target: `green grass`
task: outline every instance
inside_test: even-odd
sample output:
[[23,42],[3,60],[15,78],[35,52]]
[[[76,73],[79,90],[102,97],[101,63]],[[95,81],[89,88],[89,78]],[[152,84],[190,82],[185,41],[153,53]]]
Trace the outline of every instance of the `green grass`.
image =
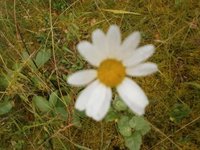
[[[90,40],[92,31],[98,27],[106,31],[111,23],[119,25],[122,31],[122,36],[125,37],[133,31],[138,30],[142,32],[142,40],[141,45],[151,43],[156,46],[156,53],[150,60],[157,63],[160,71],[154,75],[143,78],[139,78],[135,79],[145,91],[149,98],[150,102],[145,115],[146,119],[150,122],[152,129],[143,139],[143,144],[141,149],[146,150],[166,150],[170,149],[197,150],[200,146],[200,118],[199,114],[200,106],[200,73],[199,69],[200,63],[200,3],[196,0],[173,0],[169,1],[163,0],[150,1],[140,0],[68,0],[28,0],[0,1],[0,102],[10,101],[13,107],[9,112],[0,116],[0,149],[103,149],[125,149],[123,137],[116,131],[116,122],[96,122],[86,117],[81,117],[80,122],[74,122],[74,102],[80,89],[70,87],[66,82],[66,76],[71,73],[81,69],[91,67],[81,58],[76,49],[76,44],[81,40]],[[59,96],[58,100],[65,107],[68,114],[67,121],[54,115],[39,112],[33,105],[32,98],[36,95],[42,96],[48,98],[53,91],[57,91]],[[51,50],[51,58],[43,65],[39,69],[34,61],[37,53],[43,50]],[[70,103],[65,102],[66,96]],[[49,3],[51,2],[51,12]]]

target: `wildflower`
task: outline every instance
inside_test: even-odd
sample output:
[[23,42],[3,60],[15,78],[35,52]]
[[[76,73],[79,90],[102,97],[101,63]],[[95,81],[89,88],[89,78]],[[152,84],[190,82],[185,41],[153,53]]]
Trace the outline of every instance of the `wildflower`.
[[115,88],[122,99],[128,106],[132,111],[138,115],[143,115],[145,111],[145,107],[149,104],[147,97],[141,88],[130,78],[130,76],[134,77],[145,76],[153,73],[157,71],[158,69],[156,64],[149,62],[144,62],[154,53],[155,49],[153,45],[146,45],[138,48],[140,40],[140,32],[134,32],[130,35],[121,43],[121,34],[118,26],[112,25],[106,34],[99,29],[96,29],[92,34],[92,43],[86,41],[82,41],[76,46],[79,52],[90,64],[97,69],[88,69],[76,72],[68,77],[68,83],[75,86],[87,86],[80,94],[77,99],[75,104],[75,108],[81,111],[85,110],[87,115],[98,121],[103,119],[109,109],[111,103],[112,97],[112,88]]

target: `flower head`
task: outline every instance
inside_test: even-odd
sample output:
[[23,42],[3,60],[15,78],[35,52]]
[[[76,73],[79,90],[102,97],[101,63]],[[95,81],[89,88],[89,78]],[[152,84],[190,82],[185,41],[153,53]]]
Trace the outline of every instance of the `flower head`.
[[75,108],[81,111],[85,110],[87,115],[98,121],[102,119],[108,111],[111,103],[112,97],[112,93],[111,88],[116,88],[118,93],[122,99],[129,107],[132,111],[138,115],[143,115],[145,111],[145,107],[149,104],[147,97],[143,91],[133,80],[128,77],[133,76],[131,77],[145,76],[151,74],[157,71],[158,69],[156,64],[149,62],[145,62],[154,52],[155,49],[153,45],[146,45],[138,48],[140,40],[140,32],[134,32],[130,35],[121,43],[121,36],[120,31],[118,26],[112,25],[106,34],[99,29],[95,30],[92,34],[92,43],[86,41],[82,41],[76,46],[79,52],[90,64],[97,69],[90,69],[79,71],[73,74],[68,77],[68,83],[75,86],[87,86],[80,94],[77,99],[75,104]]

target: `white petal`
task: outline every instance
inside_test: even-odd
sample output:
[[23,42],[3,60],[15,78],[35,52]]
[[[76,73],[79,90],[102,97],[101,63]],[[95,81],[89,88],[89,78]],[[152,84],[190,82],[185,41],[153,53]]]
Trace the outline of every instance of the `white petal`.
[[114,25],[110,26],[110,27],[107,33],[107,37],[108,43],[110,46],[110,48],[115,47],[119,47],[121,43],[121,35],[119,27],[117,25]]
[[121,35],[119,27],[116,25],[111,25],[109,29],[108,28],[107,37],[107,43],[109,52],[108,54],[110,55],[107,55],[111,58],[116,58],[117,54],[119,53],[121,42]]
[[71,75],[70,74],[67,80],[68,83],[75,86],[81,86],[86,85],[92,81],[97,77],[97,71],[92,69],[88,69],[90,70],[83,70],[76,72]]
[[106,43],[106,36],[102,30],[98,29],[97,28],[94,32],[93,30],[92,36],[92,40],[93,44],[99,47],[100,47]]
[[148,104],[149,103],[147,98],[144,92],[143,91],[135,82],[128,78],[125,78],[123,82],[117,87],[117,90],[120,96],[124,101],[130,108],[132,111],[139,115],[143,115],[145,110],[145,108]]
[[[90,96],[91,97],[88,97],[89,100],[87,105],[86,108],[86,114],[94,119],[98,121],[102,119],[105,115],[108,110],[108,107],[110,103],[108,103],[110,100],[111,102],[111,92],[110,88],[109,88],[104,85],[100,83],[99,82],[98,87],[95,88]],[[102,109],[103,106],[107,106],[106,107]],[[105,101],[109,101],[107,102]]]
[[158,71],[157,65],[154,63],[152,63],[148,62],[150,63],[146,63],[140,64],[138,65],[133,67],[129,67],[126,69],[126,73],[131,76],[144,76],[149,75],[157,71]]
[[86,87],[80,94],[77,99],[75,104],[75,108],[81,111],[85,110],[89,100],[89,98],[93,92],[98,86],[99,84],[99,80],[98,82],[97,80],[93,82]]
[[80,42],[77,46],[77,48],[80,54],[92,65],[98,67],[100,63],[102,60],[102,56],[98,54],[98,53],[94,47],[95,46],[91,45],[92,44],[86,41],[84,41]]
[[103,119],[107,113],[110,107],[111,102],[112,98],[112,92],[110,88],[107,88],[105,100],[103,102],[101,106],[98,106],[100,107],[96,110],[96,114],[92,117],[97,121],[99,121]]
[[121,53],[120,58],[123,59],[127,58],[138,46],[140,41],[141,37],[139,32],[134,32],[128,36],[123,42],[121,46]]
[[133,52],[131,56],[123,61],[123,64],[126,66],[131,66],[136,65],[144,61],[150,57],[151,56],[152,56],[155,51],[155,47],[154,46],[150,44],[151,45],[146,45],[137,49]]
[[92,40],[94,48],[96,49],[98,53],[102,58],[102,59],[106,59],[108,55],[109,52],[108,51],[107,41],[106,36],[102,30],[98,29],[97,28],[94,32],[93,30],[92,36]]

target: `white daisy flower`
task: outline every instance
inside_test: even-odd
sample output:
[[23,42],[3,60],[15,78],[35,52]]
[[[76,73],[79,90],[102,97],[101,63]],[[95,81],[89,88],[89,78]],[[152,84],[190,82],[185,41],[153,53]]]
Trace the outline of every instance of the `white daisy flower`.
[[145,76],[153,73],[157,71],[158,69],[156,64],[149,62],[144,62],[154,53],[155,49],[153,45],[146,45],[138,48],[140,40],[140,32],[134,32],[130,35],[121,43],[121,34],[118,26],[112,25],[106,34],[99,29],[95,30],[92,34],[92,43],[86,41],[82,41],[76,46],[79,52],[89,63],[95,67],[95,69],[90,69],[79,71],[69,76],[67,82],[72,85],[77,86],[87,86],[80,94],[77,99],[75,104],[75,108],[81,111],[85,110],[87,115],[91,117],[97,121],[102,120],[108,111],[111,103],[112,97],[112,92],[111,88],[116,88],[118,93],[122,99],[128,106],[132,111],[138,115],[143,115],[145,111],[145,107],[149,104],[147,97],[141,88],[129,77],[132,76],[132,77]]

